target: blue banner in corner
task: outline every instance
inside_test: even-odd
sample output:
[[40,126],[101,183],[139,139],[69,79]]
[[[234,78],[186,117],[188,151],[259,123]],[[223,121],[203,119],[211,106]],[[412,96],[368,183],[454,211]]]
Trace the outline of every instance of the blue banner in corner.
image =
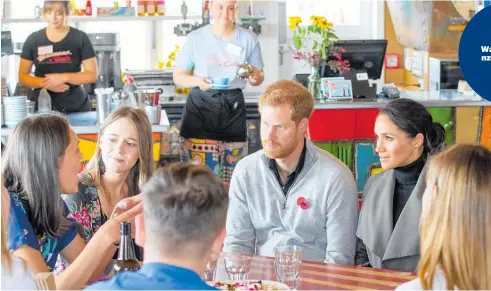
[[491,27],[491,6],[487,6],[470,19],[462,34],[459,45],[459,51],[458,55],[461,69],[465,79],[471,88],[479,95],[487,100],[491,101],[491,87],[489,84],[491,77],[491,33],[488,32]]

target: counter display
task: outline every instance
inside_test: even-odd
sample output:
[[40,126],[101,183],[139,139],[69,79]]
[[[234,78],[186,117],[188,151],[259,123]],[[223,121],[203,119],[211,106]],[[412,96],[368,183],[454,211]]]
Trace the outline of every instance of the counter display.
[[[83,154],[82,163],[87,162],[92,156],[96,148],[98,138],[99,126],[97,122],[97,117],[96,112],[80,112],[76,113],[69,113],[65,115],[80,140],[79,146],[82,153]],[[170,127],[169,125],[152,125],[153,155],[153,159],[156,163],[160,160],[161,142],[163,133],[165,134],[169,131]],[[1,132],[2,139],[6,139],[10,135],[11,135],[14,129],[10,128],[2,127]]]
[[[375,121],[380,109],[391,100],[385,99],[370,100],[362,99],[355,99],[347,101],[317,101],[307,134],[311,140],[321,148],[333,154],[347,165],[352,171],[356,178],[358,189],[361,193],[368,177],[380,171],[379,159],[374,150],[375,146],[375,137],[373,131]],[[401,98],[410,98],[419,102],[428,108],[434,119],[442,124],[446,131],[447,144],[466,142],[473,143],[479,143],[491,148],[491,102],[478,97],[461,96],[456,90],[435,92],[401,92]],[[154,161],[174,161],[179,160],[179,137],[180,119],[185,101],[181,100],[161,103],[162,108],[166,110],[170,126],[153,125]],[[79,137],[81,150],[84,156],[82,162],[86,162],[92,155],[96,147],[99,128],[97,124],[95,112],[69,114],[67,117]],[[261,148],[260,135],[260,118],[257,108],[258,94],[245,94],[247,113],[247,122],[249,141],[249,154]],[[12,133],[13,129],[1,128],[1,137],[6,137]]]
[[[375,120],[379,112],[390,100],[386,99],[369,100],[364,98],[345,101],[317,101],[310,122],[307,134],[312,141],[318,146],[334,155],[346,164],[355,175],[358,189],[361,193],[367,178],[381,170],[378,157],[374,150],[375,146],[375,137],[373,132]],[[409,98],[419,102],[428,108],[434,119],[442,124],[446,131],[447,144],[467,142],[472,143],[480,143],[491,149],[491,102],[476,96],[467,96],[460,94],[455,90],[434,92],[426,91],[401,91],[401,98]],[[252,115],[258,115],[257,110],[258,94],[245,94],[249,136],[250,141],[252,132],[256,143],[260,144],[260,127],[259,118]],[[185,103],[185,99],[173,102],[166,102],[161,105],[168,112],[171,125],[172,135],[178,136],[180,111]],[[166,148],[170,149],[163,155],[175,155],[179,153],[176,141],[167,143]]]

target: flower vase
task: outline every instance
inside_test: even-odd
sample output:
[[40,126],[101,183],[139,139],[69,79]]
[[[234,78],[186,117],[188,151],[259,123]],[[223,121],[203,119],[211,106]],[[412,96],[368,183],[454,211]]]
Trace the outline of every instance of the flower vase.
[[318,71],[318,67],[314,66],[312,66],[311,73],[308,78],[308,89],[310,93],[311,93],[315,100],[320,100],[324,99],[321,89],[321,83],[320,76]]

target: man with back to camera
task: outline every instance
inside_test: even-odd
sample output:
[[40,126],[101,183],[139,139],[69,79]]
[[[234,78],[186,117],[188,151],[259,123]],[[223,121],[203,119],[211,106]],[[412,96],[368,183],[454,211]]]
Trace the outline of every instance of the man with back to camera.
[[262,255],[274,257],[274,247],[281,245],[297,245],[303,248],[303,259],[331,263],[353,265],[356,245],[357,207],[357,192],[353,176],[349,168],[334,156],[316,147],[305,135],[314,105],[313,97],[300,83],[287,80],[280,80],[268,86],[259,99],[259,108],[261,115],[261,138],[264,149],[246,157],[239,162],[231,180],[229,213],[227,217],[227,231],[223,251]]
[[229,199],[223,185],[209,168],[185,163],[175,163],[168,167],[157,170],[144,187],[143,196],[143,220],[136,219],[136,241],[144,245],[145,260],[140,270],[133,272],[129,271],[118,274],[108,281],[102,282],[89,286],[87,290],[219,290],[208,285],[201,279],[208,261],[215,259],[219,256],[225,234],[225,224]]

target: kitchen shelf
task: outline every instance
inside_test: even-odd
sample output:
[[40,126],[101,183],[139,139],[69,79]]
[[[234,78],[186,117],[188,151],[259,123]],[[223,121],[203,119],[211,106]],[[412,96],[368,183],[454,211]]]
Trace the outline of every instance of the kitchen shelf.
[[[182,20],[182,15],[167,15],[163,16],[103,16],[99,17],[91,16],[69,16],[68,21],[72,23],[83,22],[90,22],[123,21],[151,21],[174,20]],[[44,18],[2,18],[1,20],[2,24],[15,23],[34,23],[45,22]],[[192,15],[188,16],[186,20],[201,20],[201,15]]]

